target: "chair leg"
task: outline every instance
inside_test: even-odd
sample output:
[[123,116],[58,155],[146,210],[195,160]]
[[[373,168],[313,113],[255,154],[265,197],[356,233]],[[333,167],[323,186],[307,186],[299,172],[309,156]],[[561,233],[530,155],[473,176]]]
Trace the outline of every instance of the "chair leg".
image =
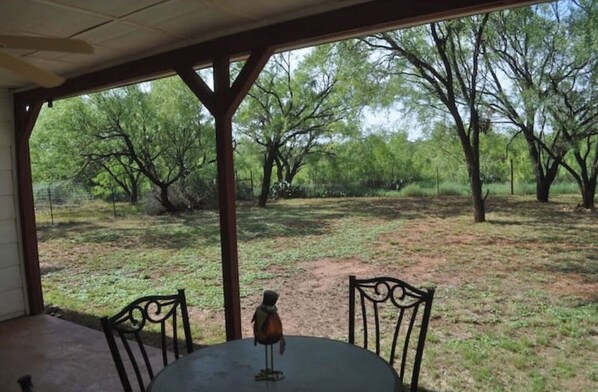
[[21,388],[22,392],[33,392],[34,390],[33,388],[32,379],[30,375],[25,375],[18,379],[18,381],[17,381]]

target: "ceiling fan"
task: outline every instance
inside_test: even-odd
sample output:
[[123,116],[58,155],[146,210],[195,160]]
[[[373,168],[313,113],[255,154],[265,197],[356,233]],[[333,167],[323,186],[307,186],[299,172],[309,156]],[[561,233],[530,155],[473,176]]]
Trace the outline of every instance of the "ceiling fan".
[[[0,34],[0,48],[29,49],[39,51],[51,51],[73,53],[89,54],[93,53],[93,47],[81,40],[77,39],[42,37],[11,35],[6,35]],[[0,52],[0,67],[12,72],[22,77],[32,81],[44,87],[55,87],[60,85],[64,82],[64,78],[52,72],[33,65],[6,53]]]

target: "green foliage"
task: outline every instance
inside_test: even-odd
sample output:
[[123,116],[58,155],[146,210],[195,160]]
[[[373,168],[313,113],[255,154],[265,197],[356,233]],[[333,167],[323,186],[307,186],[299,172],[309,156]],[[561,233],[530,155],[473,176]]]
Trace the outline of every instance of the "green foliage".
[[239,132],[244,136],[241,141],[245,143],[254,143],[260,147],[259,153],[262,157],[262,194],[260,198],[260,205],[265,205],[270,187],[272,169],[276,163],[278,180],[292,183],[295,177],[306,163],[307,158],[312,155],[325,154],[327,146],[336,138],[356,132],[354,125],[356,113],[355,100],[350,97],[355,94],[351,84],[342,81],[339,76],[342,63],[328,61],[334,46],[324,45],[303,54],[285,53],[273,56],[248,94],[236,118]]
[[439,186],[439,194],[443,196],[461,196],[468,195],[469,191],[468,187],[464,184],[458,184],[450,182],[442,182]]
[[[101,198],[108,198],[117,193],[119,200],[138,201],[142,193],[150,191],[152,186],[160,190],[147,200],[157,198],[165,208],[170,210],[198,205],[198,200],[206,198],[201,192],[214,193],[209,189],[199,189],[197,184],[213,182],[215,170],[209,168],[215,157],[215,135],[213,128],[194,95],[178,78],[168,78],[153,82],[130,86],[57,102],[52,110],[44,110],[31,141],[34,180],[50,182],[76,177],[87,185],[93,194]],[[169,199],[168,191],[174,192],[174,205]]]
[[81,171],[84,167],[84,157],[76,153],[82,145],[81,136],[82,128],[73,114],[86,110],[85,98],[79,97],[55,102],[52,109],[44,106],[30,138],[30,148],[33,182],[55,182],[79,177],[80,181],[87,182],[97,173],[91,168]]
[[425,189],[420,186],[421,185],[415,184],[410,184],[400,190],[400,195],[402,196],[413,197],[419,197],[430,196],[432,195],[431,190],[432,189]]
[[305,198],[307,195],[307,191],[303,186],[293,185],[284,181],[276,182],[272,187],[271,192],[271,196],[273,199],[277,199],[281,198],[285,199],[300,198]]

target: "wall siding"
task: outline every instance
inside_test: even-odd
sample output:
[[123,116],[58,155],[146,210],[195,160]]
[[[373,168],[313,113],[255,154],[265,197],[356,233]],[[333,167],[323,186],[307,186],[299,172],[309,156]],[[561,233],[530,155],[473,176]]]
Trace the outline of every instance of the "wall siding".
[[20,252],[16,204],[16,191],[15,152],[11,94],[6,90],[0,89],[0,320],[17,317],[26,314],[26,303],[24,294],[23,269]]

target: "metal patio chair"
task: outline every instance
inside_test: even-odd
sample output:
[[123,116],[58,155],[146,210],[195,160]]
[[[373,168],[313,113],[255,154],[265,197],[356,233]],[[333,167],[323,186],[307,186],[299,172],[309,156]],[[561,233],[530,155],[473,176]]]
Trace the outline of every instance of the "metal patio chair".
[[[145,392],[144,378],[154,379],[155,373],[142,338],[144,328],[152,323],[160,326],[160,334],[159,345],[161,350],[163,366],[167,365],[172,354],[168,349],[170,339],[175,361],[180,358],[180,352],[178,339],[179,327],[177,320],[181,319],[187,355],[193,351],[193,347],[188,314],[184,290],[180,289],[176,295],[160,295],[146,296],[133,301],[114,316],[101,318],[101,323],[118,373],[125,392],[133,391],[121,354],[122,349],[127,354],[128,364],[134,371],[140,390]],[[167,330],[172,333],[172,338],[167,338]],[[145,364],[145,371],[141,370],[140,363]],[[118,345],[115,335],[120,339]]]
[[[434,289],[421,289],[414,287],[403,281],[392,277],[379,277],[368,279],[358,279],[354,276],[350,276],[349,289],[349,343],[360,345],[368,349],[372,340],[375,345],[375,353],[387,360],[396,369],[403,385],[413,392],[417,391],[419,374],[434,293]],[[359,339],[356,344],[356,319],[360,324]],[[356,297],[360,313],[356,314]],[[410,373],[411,377],[405,377]]]

